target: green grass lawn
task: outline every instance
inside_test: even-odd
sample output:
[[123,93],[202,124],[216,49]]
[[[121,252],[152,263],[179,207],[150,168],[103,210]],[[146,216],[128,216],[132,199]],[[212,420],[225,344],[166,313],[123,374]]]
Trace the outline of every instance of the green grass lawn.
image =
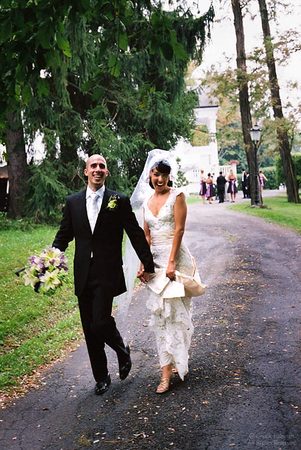
[[28,257],[33,254],[38,254],[52,242],[57,229],[49,226],[41,226],[28,231],[23,231],[16,229],[0,230],[0,275],[1,279],[0,290],[0,390],[1,394],[10,394],[19,389],[24,376],[30,375],[42,365],[47,364],[61,356],[63,350],[76,342],[81,336],[81,329],[77,304],[77,300],[73,292],[72,262],[74,249],[72,244],[67,252],[69,263],[69,271],[66,284],[52,296],[35,293],[31,287],[24,286],[22,277],[18,278],[14,272],[23,267],[27,262]]
[[192,195],[190,195],[188,196],[187,194],[186,198],[187,204],[192,204],[201,202],[201,197],[196,194]]
[[244,213],[249,214],[260,217],[268,221],[276,223],[292,229],[301,234],[301,204],[289,203],[285,195],[278,195],[280,196],[263,198],[265,208],[250,208],[250,202],[246,203],[241,203],[229,206],[232,209]]

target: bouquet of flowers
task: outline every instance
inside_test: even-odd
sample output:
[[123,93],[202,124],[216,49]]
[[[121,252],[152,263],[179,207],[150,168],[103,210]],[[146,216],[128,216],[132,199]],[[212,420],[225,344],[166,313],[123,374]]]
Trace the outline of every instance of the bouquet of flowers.
[[63,252],[56,248],[52,247],[48,247],[42,251],[40,255],[34,255],[29,257],[28,262],[29,265],[20,271],[15,273],[19,276],[21,271],[26,286],[28,285],[32,286],[35,292],[40,292],[45,294],[52,295],[58,287],[62,286],[68,270],[67,259]]

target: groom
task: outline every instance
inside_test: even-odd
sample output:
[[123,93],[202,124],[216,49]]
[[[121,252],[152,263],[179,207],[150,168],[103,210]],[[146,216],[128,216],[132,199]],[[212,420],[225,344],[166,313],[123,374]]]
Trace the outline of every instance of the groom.
[[100,395],[107,391],[111,383],[111,379],[108,370],[105,349],[105,343],[116,351],[119,365],[119,374],[121,381],[127,377],[131,369],[130,347],[125,345],[111,314],[113,298],[126,291],[125,282],[122,265],[122,242],[124,229],[145,269],[141,278],[147,282],[154,271],[153,259],[143,231],[139,226],[131,207],[129,199],[123,194],[105,188],[105,181],[109,173],[106,161],[103,156],[95,154],[88,158],[84,172],[88,180],[88,186],[84,191],[68,196],[66,202],[60,227],[53,242],[53,246],[65,251],[69,242],[75,238],[74,275],[75,293],[78,298],[81,319],[93,374],[96,381],[95,394]]

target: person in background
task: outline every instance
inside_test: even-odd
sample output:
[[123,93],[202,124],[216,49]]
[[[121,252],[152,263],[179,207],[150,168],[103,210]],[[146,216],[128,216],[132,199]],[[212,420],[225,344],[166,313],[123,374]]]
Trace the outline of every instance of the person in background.
[[262,170],[260,170],[259,173],[258,179],[260,198],[260,202],[263,203],[263,191],[265,184],[265,183],[267,180],[266,176],[264,175]]
[[206,193],[206,179],[204,174],[204,170],[201,170],[200,175],[200,189],[199,194],[201,197],[203,205],[204,203],[205,205]]
[[227,182],[226,178],[223,175],[222,171],[220,171],[216,181],[217,187],[217,194],[219,201],[219,203],[224,203],[225,193],[225,186]]
[[227,192],[230,194],[231,198],[231,202],[235,202],[237,191],[237,186],[236,184],[237,180],[235,175],[234,174],[232,169],[231,168],[228,178],[228,188]]
[[247,198],[248,197],[247,184],[247,172],[244,170],[243,170],[241,178],[242,190],[243,194],[243,198]]
[[259,182],[260,190],[261,194],[264,188],[265,184],[265,183],[267,180],[266,176],[264,175],[262,170],[260,170],[259,173]]
[[207,199],[209,204],[212,204],[212,201],[215,194],[214,193],[213,179],[212,178],[211,173],[208,173],[206,180],[206,199]]

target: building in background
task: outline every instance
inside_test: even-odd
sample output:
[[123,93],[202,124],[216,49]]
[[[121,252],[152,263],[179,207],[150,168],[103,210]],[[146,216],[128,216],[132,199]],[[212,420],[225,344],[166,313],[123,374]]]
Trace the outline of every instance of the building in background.
[[209,172],[216,178],[221,170],[227,178],[231,168],[236,175],[236,169],[237,161],[231,161],[228,165],[220,166],[218,156],[218,145],[216,137],[216,128],[217,114],[219,106],[217,99],[207,93],[200,85],[194,89],[198,96],[198,105],[194,110],[196,126],[205,125],[208,131],[209,137],[209,141],[208,145],[202,146],[194,146],[183,139],[179,140],[173,151],[180,164],[183,173],[188,183],[185,189],[187,193],[198,193],[200,188],[200,173],[203,169],[206,177]]

